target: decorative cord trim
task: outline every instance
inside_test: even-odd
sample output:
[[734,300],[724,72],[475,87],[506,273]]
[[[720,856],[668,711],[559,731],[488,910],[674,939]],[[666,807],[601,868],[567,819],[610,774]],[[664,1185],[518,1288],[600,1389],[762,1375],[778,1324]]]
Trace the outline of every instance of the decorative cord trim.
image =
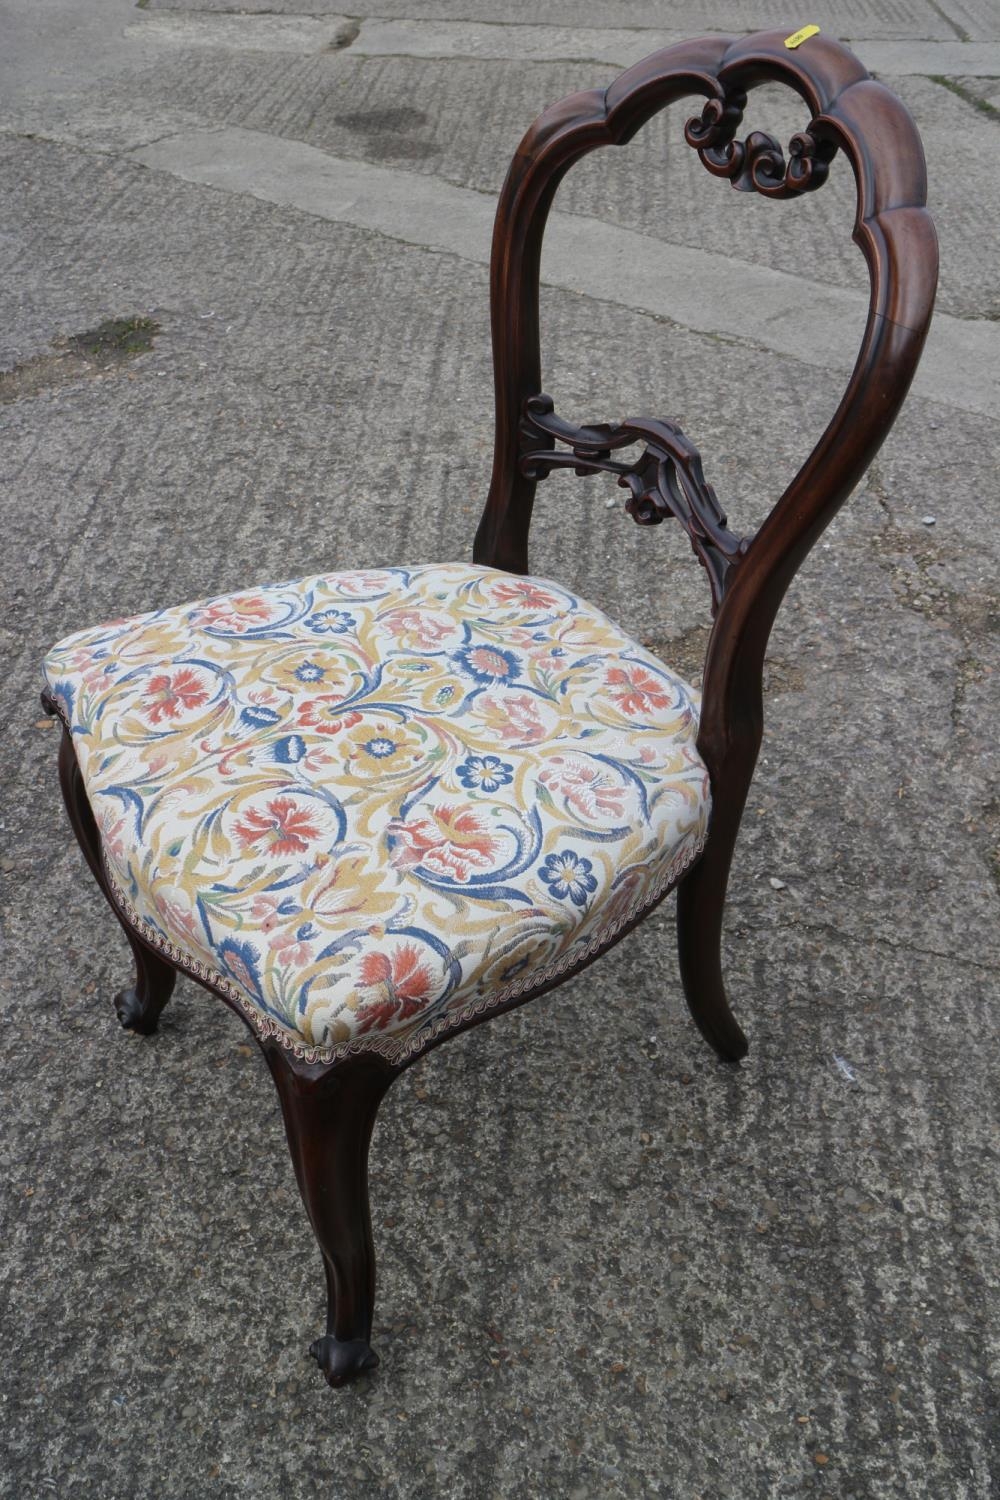
[[138,913],[120,886],[101,846],[102,869],[115,907],[146,944],[165,957],[175,967],[216,992],[241,1010],[262,1040],[275,1041],[305,1063],[332,1063],[363,1052],[374,1052],[393,1064],[407,1062],[444,1034],[521,996],[527,1000],[568,970],[580,967],[614,942],[615,938],[661,900],[702,853],[706,835],[674,857],[650,894],[634,902],[614,921],[599,931],[583,949],[573,947],[547,966],[461,1008],[441,1014],[430,1026],[397,1037],[355,1038],[327,1047],[310,1045],[294,1032],[261,1012],[232,981],[205,963],[187,954]]
[[[520,997],[527,1001],[569,970],[583,967],[664,897],[702,853],[708,836],[707,832],[674,857],[650,894],[632,903],[615,921],[602,928],[583,949],[573,947],[548,965],[490,995],[438,1016],[431,1025],[396,1037],[356,1038],[328,1047],[310,1046],[300,1035],[261,1012],[233,982],[204,962],[192,957],[166,937],[134,908],[111,868],[102,842],[100,854],[107,895],[119,916],[148,946],[167,959],[174,967],[221,996],[243,1014],[262,1041],[275,1041],[299,1060],[311,1064],[333,1063],[361,1053],[374,1052],[396,1066],[410,1060],[443,1035]],[[72,737],[72,729],[59,702],[47,690],[43,695],[44,705],[64,726]]]

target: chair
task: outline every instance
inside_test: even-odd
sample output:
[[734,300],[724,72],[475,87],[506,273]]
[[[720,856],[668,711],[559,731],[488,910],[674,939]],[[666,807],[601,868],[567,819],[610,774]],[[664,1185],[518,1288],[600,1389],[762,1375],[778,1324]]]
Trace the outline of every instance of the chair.
[[[333,1387],[370,1369],[375,1268],[367,1188],[368,1148],[379,1104],[394,1079],[430,1048],[565,981],[619,940],[676,886],[680,973],[693,1020],[722,1059],[740,1060],[747,1043],[727,1004],[719,956],[729,866],[761,739],[763,654],[781,599],[803,558],[857,483],[894,421],[920,356],[932,309],[938,263],[920,139],[906,110],[844,46],[807,30],[698,40],[662,50],[624,72],[609,88],[578,93],[547,109],[522,140],[500,197],[492,255],[491,298],[496,400],[495,462],[472,562],[325,575],[139,616],[68,637],[47,656],[44,706],[63,721],[59,775],[70,820],[86,860],[133,948],[137,978],[114,999],[122,1026],[152,1033],[180,970],[234,1009],[260,1045],[277,1086],[297,1181],[323,1256],[328,1294],[328,1326],[311,1351]],[[753,537],[732,532],[691,441],[670,421],[648,419],[575,427],[558,416],[540,384],[538,267],[546,216],[563,173],[594,147],[625,143],[657,110],[692,93],[705,101],[684,131],[706,168],[741,189],[781,200],[820,188],[839,149],[857,178],[855,238],[869,265],[872,297],[861,350],[840,405],[813,452]],[[713,617],[702,698],[598,610],[557,583],[528,576],[527,540],[536,485],[556,469],[615,474],[639,525],[679,521],[708,576]],[[762,131],[737,140],[748,89],[775,79],[799,93],[812,119],[788,150]]]

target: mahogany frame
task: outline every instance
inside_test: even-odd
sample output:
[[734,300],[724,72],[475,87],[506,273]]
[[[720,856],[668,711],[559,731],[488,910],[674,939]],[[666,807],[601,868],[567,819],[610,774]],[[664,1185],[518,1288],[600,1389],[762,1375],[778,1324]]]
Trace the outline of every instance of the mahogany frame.
[[[710,578],[714,616],[707,652],[698,748],[710,772],[713,806],[706,849],[678,883],[678,944],[684,992],[696,1025],[722,1058],[736,1061],[748,1045],[728,1006],[721,971],[722,919],[730,865],[762,734],[762,671],[769,633],[785,591],[806,554],[860,479],[895,420],[917,365],[931,316],[937,273],[936,236],[925,205],[926,177],[921,141],[906,108],[844,46],[818,35],[791,51],[783,31],[735,39],[715,36],[661,50],[624,72],[608,89],[576,93],[542,113],[521,142],[499,199],[491,262],[491,306],[497,428],[492,479],[474,547],[474,561],[520,574],[528,570],[527,544],[536,484],[554,468],[614,472],[631,493],[626,507],[641,525],[672,517],[684,527]],[[857,210],[853,234],[868,263],[872,290],[866,328],[853,374],[830,424],[755,536],[734,536],[689,439],[672,423],[645,419],[574,429],[555,415],[541,387],[538,304],[539,264],[546,219],[560,180],[576,160],[599,146],[626,143],[655,112],[692,93],[707,101],[684,133],[708,169],[743,190],[785,199],[821,186],[836,150],[848,156],[857,182]],[[333,1387],[371,1369],[378,1361],[370,1346],[375,1270],[367,1185],[368,1149],[379,1103],[396,1077],[433,1045],[562,983],[585,964],[431,1038],[422,1050],[395,1064],[372,1051],[329,1062],[297,1052],[247,1014],[194,963],[159,950],[116,900],[65,718],[59,777],[71,823],[92,872],[127,936],[136,962],[137,982],[114,999],[123,1026],[151,1033],[173,989],[176,970],[185,970],[235,1009],[260,1044],[278,1090],[295,1173],[323,1258],[327,1287],[327,1329],[311,1351]],[[778,142],[760,131],[736,140],[747,91],[766,81],[784,82],[801,96],[812,116],[806,130],[792,139],[787,166]],[[612,458],[611,454],[637,441],[646,445],[635,463]],[[59,703],[46,692],[45,708],[62,716]]]

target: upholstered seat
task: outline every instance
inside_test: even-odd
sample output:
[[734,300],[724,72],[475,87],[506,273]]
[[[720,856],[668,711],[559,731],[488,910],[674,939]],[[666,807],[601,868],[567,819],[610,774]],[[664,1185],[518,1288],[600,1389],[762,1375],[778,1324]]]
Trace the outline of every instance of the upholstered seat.
[[72,635],[45,660],[46,681],[70,728],[116,901],[156,948],[237,1000],[259,1027],[323,1058],[372,1046],[398,1060],[444,1029],[561,974],[601,948],[668,889],[703,846],[709,815],[708,776],[695,747],[699,716],[694,691],[596,609],[554,583],[463,564],[334,574],[159,611]]

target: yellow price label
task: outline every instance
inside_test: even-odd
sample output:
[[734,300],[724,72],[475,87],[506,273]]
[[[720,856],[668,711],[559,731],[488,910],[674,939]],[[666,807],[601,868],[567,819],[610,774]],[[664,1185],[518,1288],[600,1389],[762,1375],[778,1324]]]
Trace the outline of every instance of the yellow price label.
[[784,45],[787,49],[794,50],[811,37],[818,34],[820,29],[817,25],[811,24],[803,27],[784,40]]

